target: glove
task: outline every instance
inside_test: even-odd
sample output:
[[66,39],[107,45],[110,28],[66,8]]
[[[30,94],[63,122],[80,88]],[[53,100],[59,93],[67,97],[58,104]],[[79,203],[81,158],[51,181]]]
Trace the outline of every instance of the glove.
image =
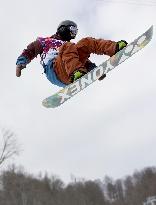
[[22,65],[17,65],[16,68],[16,76],[19,77],[21,76],[21,70],[27,67],[25,66],[27,65],[24,65],[20,64]]
[[76,70],[71,77],[71,81],[72,83],[83,76],[83,75],[87,74],[85,72],[78,70]]
[[18,57],[16,64],[17,65],[16,68],[16,76],[19,77],[21,76],[21,70],[25,68],[28,62],[28,60],[23,56],[19,56],[21,57]]
[[116,53],[121,50],[125,47],[126,47],[128,43],[124,40],[121,40],[117,42],[116,51]]

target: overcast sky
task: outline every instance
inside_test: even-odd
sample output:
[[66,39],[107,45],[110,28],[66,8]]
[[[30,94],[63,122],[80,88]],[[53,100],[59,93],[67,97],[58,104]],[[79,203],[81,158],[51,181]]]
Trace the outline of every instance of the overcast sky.
[[[70,181],[71,173],[78,178],[81,177],[88,179],[103,179],[104,175],[109,175],[115,179],[123,177],[137,169],[141,169],[147,166],[156,166],[156,71],[156,39],[155,35],[156,21],[156,1],[133,1],[127,0],[123,1],[113,0],[82,0],[76,1],[70,0],[58,1],[50,0],[29,0],[25,1],[21,0],[16,0],[12,1],[6,0],[1,2],[0,11],[1,38],[0,57],[1,61],[0,88],[0,127],[4,127],[13,131],[17,134],[18,140],[22,147],[23,151],[19,157],[14,161],[17,165],[23,165],[27,171],[34,174],[47,171],[57,175],[66,182]],[[108,74],[106,79],[101,82],[96,82],[86,89],[58,108],[54,109],[47,109],[43,107],[41,103],[43,99],[54,93],[59,89],[51,84],[42,73],[42,69],[39,58],[35,59],[27,67],[23,72],[21,78],[15,77],[15,67],[16,59],[25,47],[39,36],[49,36],[55,33],[58,24],[65,19],[75,20],[79,28],[79,33],[75,42],[86,36],[115,40],[116,41],[124,39],[130,42],[144,32],[152,25],[154,25],[154,35],[151,42],[148,46]],[[106,56],[100,56],[92,55],[90,59],[98,64],[106,60]]]

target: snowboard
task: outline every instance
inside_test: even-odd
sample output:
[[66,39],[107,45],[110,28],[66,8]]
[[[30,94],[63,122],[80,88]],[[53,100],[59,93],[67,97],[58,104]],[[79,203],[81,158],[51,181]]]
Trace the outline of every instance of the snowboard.
[[141,35],[136,39],[114,55],[104,62],[89,72],[73,83],[68,85],[67,86],[56,93],[48,97],[42,101],[42,105],[47,108],[53,108],[57,107],[61,105],[75,95],[90,85],[102,76],[102,75],[107,73],[112,70],[120,64],[126,60],[134,54],[143,48],[149,43],[152,38],[153,32],[153,26],[151,26],[146,32]]

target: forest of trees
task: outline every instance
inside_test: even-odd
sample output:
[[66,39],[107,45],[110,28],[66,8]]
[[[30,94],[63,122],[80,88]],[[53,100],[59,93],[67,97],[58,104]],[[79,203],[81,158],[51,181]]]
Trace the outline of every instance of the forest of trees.
[[7,161],[20,153],[20,148],[17,141],[16,136],[14,133],[8,130],[2,130],[0,134],[2,139],[0,142],[0,205],[143,205],[147,198],[151,196],[156,196],[156,167],[148,167],[140,171],[136,171],[132,176],[127,176],[122,179],[113,180],[110,176],[106,176],[101,180],[94,180],[76,179],[74,176],[73,179],[70,183],[66,184],[58,177],[54,176],[55,175],[50,176],[47,174],[35,176],[26,172],[23,168],[13,165],[2,171],[2,165]]
[[35,176],[29,174],[23,169],[13,165],[5,171],[1,171],[0,176],[0,205],[142,205],[147,197],[156,195],[156,167],[149,167],[144,169],[140,171],[136,171],[132,176],[128,176],[123,179],[114,180],[106,175],[103,180],[78,180],[76,179],[69,183],[70,184],[65,184],[59,177],[53,176],[48,176],[47,174]]

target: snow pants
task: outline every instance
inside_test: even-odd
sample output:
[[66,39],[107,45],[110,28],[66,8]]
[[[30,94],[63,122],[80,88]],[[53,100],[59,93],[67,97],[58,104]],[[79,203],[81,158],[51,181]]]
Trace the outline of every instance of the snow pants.
[[54,62],[54,70],[57,76],[60,81],[66,84],[70,84],[71,82],[71,77],[72,73],[76,70],[80,70],[86,72],[86,73],[90,70],[88,69],[89,61],[90,63],[89,58],[91,53],[101,55],[105,54],[106,55],[111,56],[115,54],[116,48],[116,42],[108,40],[98,39],[88,37],[81,39],[78,43],[74,44],[76,43],[67,42],[60,47],[58,56],[57,57]]

